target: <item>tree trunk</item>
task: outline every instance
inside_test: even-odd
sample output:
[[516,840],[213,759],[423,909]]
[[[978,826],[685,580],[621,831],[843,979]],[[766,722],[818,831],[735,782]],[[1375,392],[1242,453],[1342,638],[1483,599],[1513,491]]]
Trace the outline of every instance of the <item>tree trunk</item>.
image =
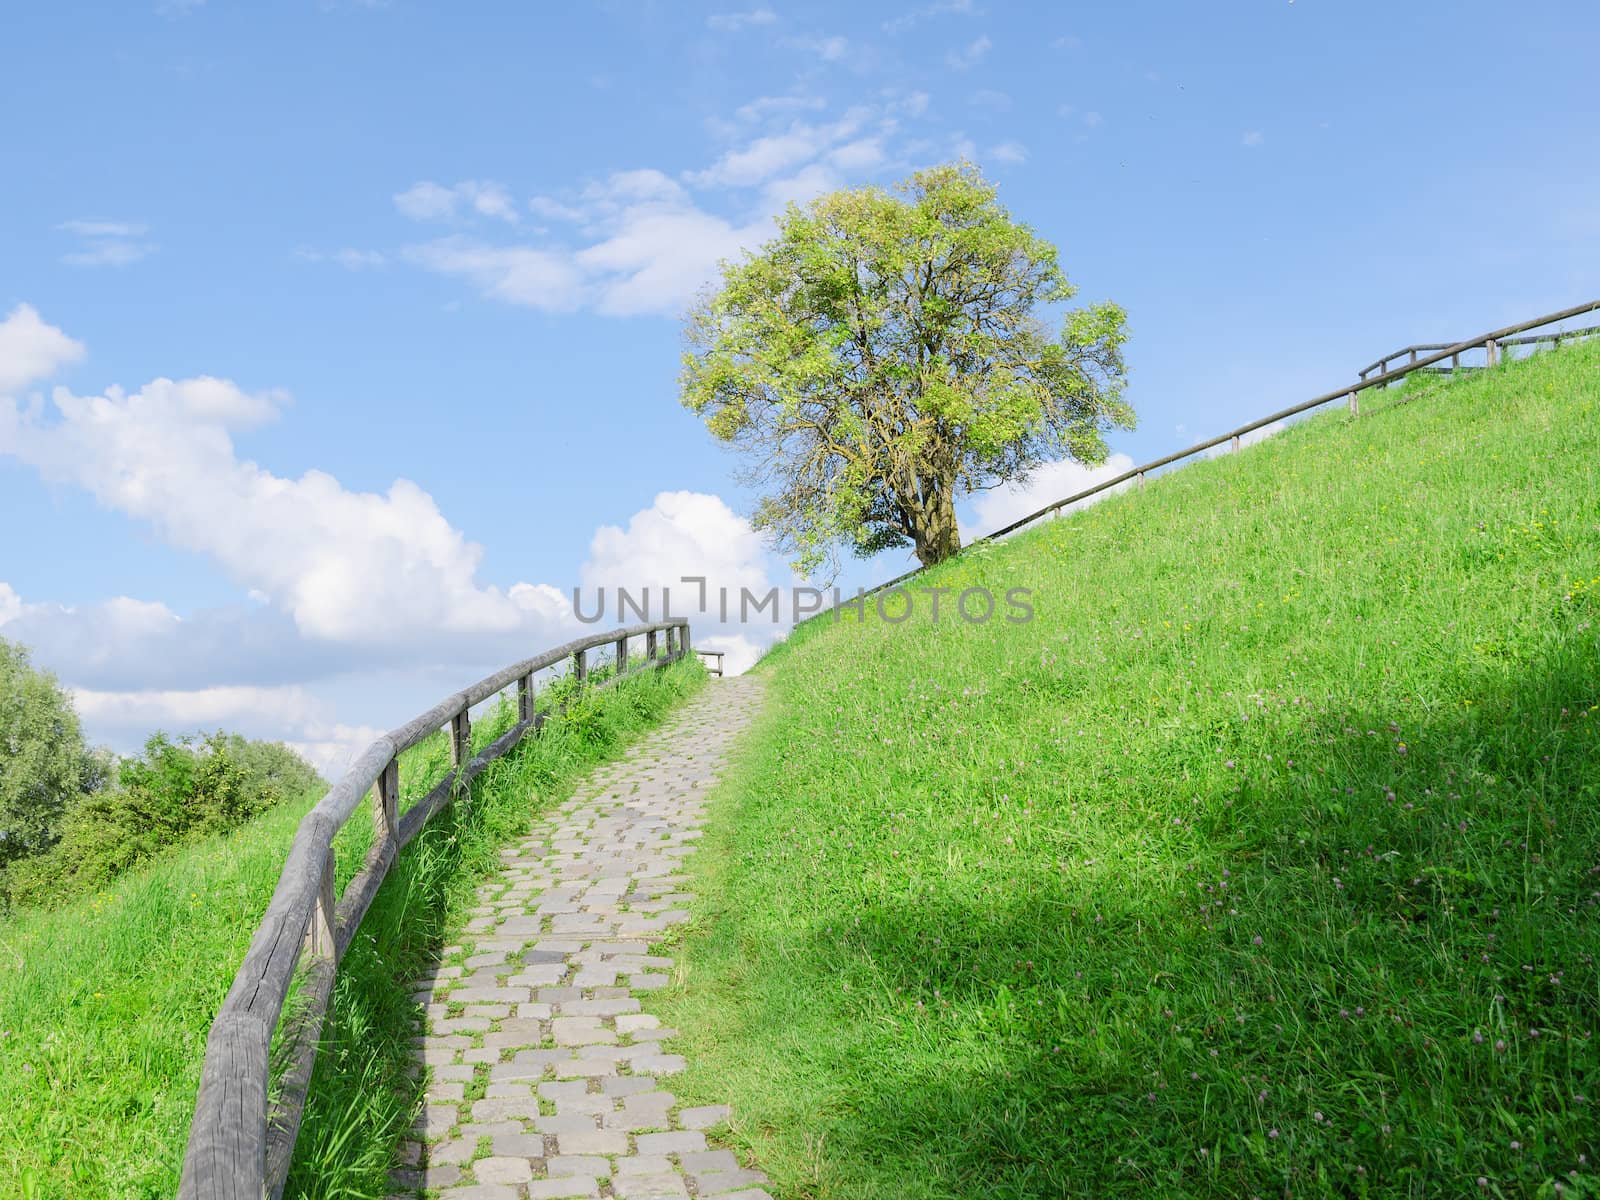
[[915,551],[922,566],[927,567],[943,561],[955,555],[960,549],[960,535],[953,502],[953,488],[941,486],[936,488],[923,507],[913,515]]

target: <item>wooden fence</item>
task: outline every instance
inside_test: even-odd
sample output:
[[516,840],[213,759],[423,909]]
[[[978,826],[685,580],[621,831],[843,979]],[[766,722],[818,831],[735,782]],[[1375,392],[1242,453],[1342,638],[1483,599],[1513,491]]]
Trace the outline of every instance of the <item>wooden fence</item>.
[[[1457,346],[1446,343],[1418,344],[1402,348],[1367,366],[1359,372],[1359,378],[1365,381],[1370,374],[1383,374],[1391,361],[1405,359],[1408,371],[1425,373],[1446,374],[1478,370],[1486,366],[1494,366],[1501,356],[1509,357],[1513,347],[1531,345],[1550,345],[1558,350],[1564,341],[1580,341],[1600,334],[1600,325],[1527,336],[1486,339],[1482,344],[1486,360],[1481,366],[1461,363],[1461,352]],[[1419,354],[1442,350],[1451,351],[1449,366],[1417,366]]]
[[[581,689],[588,679],[587,651],[615,646],[615,673],[595,686],[596,690],[685,657],[691,651],[688,620],[674,618],[584,637],[512,665],[464,689],[371,744],[299,825],[273,897],[210,1032],[179,1192],[180,1200],[276,1200],[281,1194],[299,1127],[337,967],[398,853],[486,767],[555,715],[534,711],[534,675],[570,660],[573,679]],[[398,812],[400,755],[442,729],[448,732],[451,771],[402,814]],[[333,839],[370,791],[374,838],[361,869],[336,897]],[[519,720],[475,756],[470,747],[470,709],[516,685]],[[280,1046],[284,1063],[275,1099],[269,1104],[271,1042],[281,1018],[284,1022]],[[291,981],[304,965],[295,1011],[283,1018]],[[630,669],[629,641],[644,638],[644,659]]]
[[[1148,462],[1043,507],[973,541],[972,545],[1000,538],[1041,519],[1058,514],[1064,508],[1132,481],[1143,487],[1147,475],[1172,464],[1202,454],[1225,443],[1237,451],[1245,435],[1285,419],[1336,401],[1345,401],[1352,416],[1359,413],[1359,393],[1371,388],[1384,387],[1414,372],[1425,371],[1448,359],[1457,366],[1463,354],[1483,349],[1489,365],[1495,364],[1502,348],[1517,345],[1574,340],[1600,333],[1600,326],[1524,337],[1518,336],[1532,330],[1600,310],[1599,299],[1451,344],[1417,345],[1393,353],[1362,371],[1357,385],[1340,387],[1169,455]],[[924,568],[919,566],[868,590],[866,594],[873,594],[895,586],[919,574]],[[1389,362],[1403,357],[1408,360],[1393,369],[1386,369]]]

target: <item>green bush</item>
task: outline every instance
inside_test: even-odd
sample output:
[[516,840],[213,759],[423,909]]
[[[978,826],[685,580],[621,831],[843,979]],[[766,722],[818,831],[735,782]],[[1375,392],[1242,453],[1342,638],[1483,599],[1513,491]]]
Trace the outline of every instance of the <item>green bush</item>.
[[62,819],[71,802],[100,783],[104,768],[86,746],[69,698],[50,674],[32,668],[26,647],[0,638],[0,874],[9,862],[49,850],[59,836]]
[[22,905],[54,904],[96,888],[142,862],[150,861],[178,846],[234,829],[287,798],[303,794],[319,780],[314,770],[282,743],[250,743],[238,736],[216,733],[173,741],[161,732],[150,737],[141,756],[121,761],[114,786],[83,797],[66,813],[59,840],[49,852],[15,862],[10,873],[11,900]]

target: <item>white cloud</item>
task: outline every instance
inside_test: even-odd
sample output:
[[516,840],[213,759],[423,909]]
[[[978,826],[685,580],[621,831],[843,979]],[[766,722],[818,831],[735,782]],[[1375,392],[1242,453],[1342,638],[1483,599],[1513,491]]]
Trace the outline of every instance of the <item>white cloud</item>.
[[656,170],[621,171],[583,190],[581,231],[588,243],[576,250],[558,245],[499,247],[455,237],[406,248],[407,259],[435,272],[465,277],[492,298],[551,311],[567,311],[584,305],[606,315],[677,314],[712,275],[720,259],[733,256],[770,233],[770,219],[763,214],[741,226],[697,207],[681,184]]
[[890,19],[882,23],[883,32],[893,35],[905,33],[924,21],[938,16],[955,14],[970,15],[974,13],[973,0],[935,0],[934,3]]
[[584,301],[587,292],[582,274],[566,254],[523,246],[500,247],[462,238],[450,238],[404,248],[402,254],[408,261],[438,273],[463,277],[475,284],[485,295],[507,302],[555,312],[572,311]]
[[927,92],[918,90],[907,94],[893,103],[891,107],[893,111],[903,112],[912,117],[919,117],[925,114],[929,106],[931,98]]
[[560,202],[550,197],[539,195],[531,198],[528,203],[529,209],[537,215],[552,220],[575,222],[583,220],[585,215],[583,210]]
[[81,239],[80,249],[61,256],[64,263],[77,267],[125,266],[146,258],[158,248],[154,243],[138,240],[148,232],[146,225],[128,222],[74,219],[57,224],[56,229],[73,235]]
[[1018,165],[1026,162],[1028,157],[1026,147],[1015,141],[1007,141],[990,148],[988,153],[989,157],[996,161],[1007,164]]
[[282,478],[237,455],[231,435],[275,416],[280,397],[248,394],[227,381],[204,377],[178,381],[158,378],[132,394],[114,387],[97,396],[78,396],[61,387],[52,394],[53,422],[8,400],[0,401],[0,451],[34,468],[48,481],[79,485],[107,507],[154,526],[169,544],[208,556],[242,587],[255,588],[291,615],[303,634],[340,641],[386,643],[427,632],[482,633],[511,631],[533,616],[516,597],[474,581],[482,551],[447,522],[429,495],[409,480],[399,479],[383,494],[349,492],[331,475],[312,469],[298,479]]
[[[746,668],[762,648],[781,637],[791,617],[790,579],[780,584],[771,578],[768,558],[759,535],[717,495],[680,491],[659,493],[651,507],[634,514],[625,528],[606,525],[596,531],[581,575],[585,616],[593,613],[603,587],[610,621],[617,616],[616,588],[625,586],[635,598],[648,586],[652,606],[663,604],[662,588],[669,588],[672,613],[690,617],[695,644],[739,652],[726,666],[730,673]],[[757,603],[775,586],[779,587],[778,623],[771,604],[757,611]],[[704,579],[703,585],[682,582],[687,577]]]
[[954,70],[967,70],[981,62],[988,54],[992,48],[992,43],[986,35],[982,35],[961,49],[949,53],[946,57],[946,64]]
[[0,394],[12,393],[36,381],[50,377],[65,365],[81,360],[85,347],[56,327],[45,323],[34,308],[27,304],[19,304],[0,324]]
[[1098,111],[1090,111],[1083,114],[1082,119],[1083,124],[1088,127],[1093,128],[1100,126],[1103,122],[1103,117]]
[[295,252],[295,257],[304,261],[317,263],[332,262],[349,270],[356,271],[382,267],[388,262],[387,255],[380,251],[351,248],[343,248],[330,252],[326,252],[302,247]]
[[58,230],[85,237],[105,237],[128,238],[144,236],[148,231],[147,226],[136,223],[89,220],[68,220],[56,226]]
[[[1091,468],[1067,459],[1042,465],[1025,480],[979,494],[973,500],[973,518],[971,524],[962,521],[963,540],[987,534],[1059,500],[1123,473],[1135,466],[1127,454],[1114,453],[1100,466]],[[1124,490],[1129,485],[1123,484],[1083,503],[1093,503],[1114,491]]]
[[518,219],[517,207],[504,185],[488,181],[466,180],[449,187],[430,181],[422,181],[392,197],[396,207],[404,216],[417,221],[456,220],[460,215],[473,213],[515,224]]
[[825,62],[833,63],[843,60],[850,51],[850,43],[845,37],[837,35],[830,36],[804,36],[784,39],[783,44],[815,55]]
[[150,243],[137,243],[113,240],[100,240],[90,244],[86,249],[63,255],[61,261],[68,265],[81,267],[124,266],[140,261],[155,252],[156,247]]
[[23,605],[19,596],[11,586],[4,582],[0,582],[0,627],[22,616]]
[[764,221],[738,229],[722,218],[691,208],[673,210],[632,212],[610,236],[576,254],[576,262],[586,270],[604,277],[595,306],[602,314],[622,316],[678,312],[686,305],[699,285],[711,277],[719,260],[734,257],[768,228]]
[[[760,97],[738,110],[739,120],[722,123],[723,131],[740,135],[707,167],[673,176],[652,168],[624,170],[563,193],[538,195],[528,201],[531,212],[565,226],[557,231],[530,229],[528,237],[512,245],[458,234],[404,247],[399,256],[420,268],[465,279],[489,298],[554,312],[586,309],[610,315],[676,315],[715,274],[719,261],[735,257],[772,236],[775,218],[789,202],[802,203],[881,167],[891,156],[887,144],[898,123],[888,108],[855,107],[831,121],[790,120],[776,128],[763,128],[769,121],[820,105],[813,97]],[[418,184],[406,202],[416,214],[447,215],[462,204],[456,190]],[[697,194],[715,189],[718,212]],[[926,96],[919,93],[909,102],[925,108]]]
[[826,101],[816,96],[794,95],[760,97],[741,106],[734,111],[738,120],[745,123],[755,123],[773,115],[788,114],[801,111],[818,111],[826,107]]
[[769,8],[758,8],[748,11],[713,14],[707,17],[707,27],[720,32],[739,32],[752,28],[768,26],[776,22],[778,16]]
[[1251,130],[1243,133],[1241,137],[1241,144],[1246,147],[1257,147],[1263,144],[1264,140],[1264,136],[1262,132],[1258,130]]
[[744,145],[726,152],[710,168],[689,175],[690,181],[701,186],[747,187],[761,183],[783,172],[810,161],[825,151],[855,136],[867,121],[866,110],[857,108],[845,113],[838,121],[822,124],[795,121],[783,132],[759,137]]

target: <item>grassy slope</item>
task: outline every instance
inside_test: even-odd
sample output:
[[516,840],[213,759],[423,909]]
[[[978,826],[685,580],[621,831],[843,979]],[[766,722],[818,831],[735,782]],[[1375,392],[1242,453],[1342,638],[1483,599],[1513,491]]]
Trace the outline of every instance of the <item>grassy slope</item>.
[[1371,396],[1360,420],[1329,413],[1240,454],[1191,467],[930,573],[928,585],[1034,588],[1035,622],[978,626],[920,615],[904,624],[813,621],[767,661],[773,705],[719,799],[702,857],[702,920],[687,937],[687,986],[668,999],[692,1068],[675,1089],[686,1103],[727,1095],[742,1118],[734,1133],[789,1198],[1552,1194],[1595,1194],[1599,1099],[1600,801],[1600,347],[1589,346],[1442,386],[1406,405]]
[[[207,1032],[274,886],[297,821],[317,797],[271,812],[236,836],[196,845],[77,904],[0,923],[0,1197],[157,1198],[175,1193]],[[398,861],[344,961],[287,1193],[291,1196],[383,1196],[393,1143],[414,1112],[417,1095],[403,1077],[415,1008],[404,986],[459,922],[478,878],[497,863],[497,846],[524,829],[532,806],[557,797],[583,769],[607,758],[705,678],[699,667],[685,663],[594,696],[475,781],[471,805],[457,804],[435,821]],[[441,737],[418,748],[401,766],[405,799],[413,799],[443,772],[446,751]],[[370,829],[355,819],[337,843],[341,884],[359,864]],[[504,712],[474,729],[475,745],[493,738],[509,717]]]

